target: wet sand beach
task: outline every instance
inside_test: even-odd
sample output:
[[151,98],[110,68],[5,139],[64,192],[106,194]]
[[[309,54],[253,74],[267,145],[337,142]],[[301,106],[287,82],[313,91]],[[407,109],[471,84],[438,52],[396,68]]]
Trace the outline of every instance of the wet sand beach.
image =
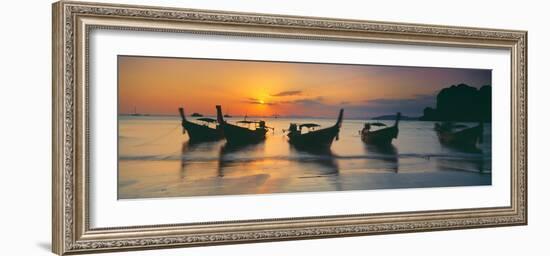
[[[182,133],[179,117],[142,116],[138,117],[121,116],[119,122],[119,154],[118,199],[254,194],[308,192],[438,187],[491,185],[491,123],[484,125],[484,142],[478,151],[466,151],[441,145],[433,128],[434,122],[401,121],[399,137],[388,147],[369,146],[363,143],[358,132],[367,120],[345,120],[340,131],[339,140],[334,142],[330,152],[315,153],[298,150],[289,145],[282,131],[287,128],[290,122],[314,122],[326,127],[334,124],[334,119],[265,118],[267,124],[275,128],[275,133],[269,132],[265,142],[236,148],[228,147],[224,141],[190,144],[187,135]],[[389,125],[394,121],[380,121]]]

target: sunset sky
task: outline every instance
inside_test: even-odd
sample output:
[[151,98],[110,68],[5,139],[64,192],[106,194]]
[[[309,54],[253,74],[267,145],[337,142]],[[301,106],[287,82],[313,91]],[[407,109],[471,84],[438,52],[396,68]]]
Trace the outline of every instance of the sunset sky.
[[225,113],[232,115],[265,116],[277,115],[288,116],[333,117],[339,108],[344,108],[347,118],[359,118],[372,117],[400,112],[408,116],[420,116],[424,107],[435,106],[435,97],[438,91],[454,84],[466,83],[471,86],[478,87],[491,84],[491,71],[475,69],[435,68],[301,63],[172,58],[119,56],[118,60],[119,84],[119,113],[134,113],[134,106],[139,113],[171,115],[177,115],[179,106],[183,106],[188,114],[196,112],[206,115],[215,115],[215,105],[222,105]]

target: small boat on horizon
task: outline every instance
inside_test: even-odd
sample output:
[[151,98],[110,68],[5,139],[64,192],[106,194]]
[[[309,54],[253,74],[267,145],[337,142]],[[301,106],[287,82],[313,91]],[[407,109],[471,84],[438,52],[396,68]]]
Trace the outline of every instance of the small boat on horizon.
[[478,143],[483,143],[483,123],[481,122],[476,126],[467,128],[468,126],[461,124],[456,124],[452,122],[445,122],[443,123],[436,123],[434,129],[437,133],[440,143],[447,145],[454,146],[471,149],[476,148]]
[[[296,124],[298,123],[291,123],[288,130],[288,135],[289,143],[299,149],[324,150],[329,149],[335,139],[338,140],[338,136],[342,122],[343,118],[343,114],[344,110],[341,108],[336,122],[333,126],[318,130],[316,130],[320,125],[312,123]],[[302,128],[307,128],[309,131],[305,133],[302,133]]]
[[392,144],[392,141],[398,137],[399,129],[398,127],[401,116],[401,113],[398,112],[396,115],[394,126],[382,128],[377,130],[371,130],[373,126],[377,126],[382,127],[386,126],[385,124],[377,122],[373,123],[365,123],[363,128],[360,132],[361,138],[363,142],[367,144],[380,145],[388,145]]
[[148,114],[144,114],[140,113],[137,112],[137,107],[134,107],[134,112],[128,115],[131,116],[149,116]]
[[[220,127],[217,123],[216,119],[208,118],[198,118],[198,120],[204,123],[202,124],[198,124],[187,120],[185,116],[184,109],[180,107],[179,111],[182,122],[183,133],[187,132],[191,141],[193,142],[214,141],[219,140],[223,138],[223,133]],[[214,128],[208,125],[214,125]]]
[[[265,140],[267,131],[274,128],[266,127],[265,121],[261,120],[256,121],[244,120],[236,122],[239,124],[244,124],[249,127],[244,127],[227,123],[224,119],[221,106],[216,104],[217,116],[217,121],[219,124],[228,143],[233,145],[246,144],[257,143]],[[254,125],[254,129],[250,129],[250,125]]]
[[191,117],[203,117],[203,115],[199,113],[195,113],[197,112],[193,113],[192,112]]

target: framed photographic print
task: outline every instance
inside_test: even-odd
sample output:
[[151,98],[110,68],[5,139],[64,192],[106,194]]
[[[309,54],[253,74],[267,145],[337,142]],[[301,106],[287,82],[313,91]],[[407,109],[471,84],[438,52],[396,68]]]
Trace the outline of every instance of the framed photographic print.
[[519,225],[527,224],[527,48],[527,32],[519,31],[304,17],[61,1],[53,5],[53,252],[62,254],[284,240]]

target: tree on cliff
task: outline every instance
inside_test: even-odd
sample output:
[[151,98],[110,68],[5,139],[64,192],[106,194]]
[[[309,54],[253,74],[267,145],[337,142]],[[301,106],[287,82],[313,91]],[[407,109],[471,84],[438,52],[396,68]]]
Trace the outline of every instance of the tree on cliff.
[[476,122],[480,121],[489,122],[491,121],[491,85],[482,86],[480,89],[463,84],[459,84],[441,90],[437,96],[436,108],[428,107],[424,108],[424,115],[419,119],[425,121],[451,121]]

